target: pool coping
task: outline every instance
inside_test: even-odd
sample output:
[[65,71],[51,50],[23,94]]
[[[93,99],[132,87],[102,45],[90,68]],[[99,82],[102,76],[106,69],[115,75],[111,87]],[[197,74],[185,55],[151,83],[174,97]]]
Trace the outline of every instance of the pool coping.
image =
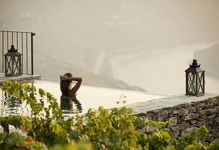
[[18,76],[14,76],[10,77],[4,76],[6,75],[2,72],[0,72],[0,84],[1,86],[3,82],[7,80],[12,81],[10,82],[14,82],[16,81],[22,83],[30,83],[34,81],[35,80],[41,80],[41,76],[39,75],[29,75],[25,74]]

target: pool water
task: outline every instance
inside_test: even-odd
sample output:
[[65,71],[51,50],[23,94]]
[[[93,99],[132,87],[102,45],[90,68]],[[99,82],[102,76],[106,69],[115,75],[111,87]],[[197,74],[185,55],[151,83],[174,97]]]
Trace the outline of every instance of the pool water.
[[[148,101],[149,100],[162,98],[167,96],[166,95],[152,94],[147,92],[137,91],[126,90],[110,88],[96,87],[92,86],[82,85],[78,91],[76,96],[78,100],[73,100],[66,98],[62,99],[61,94],[59,82],[42,81],[36,80],[33,84],[37,89],[40,88],[44,89],[47,92],[51,93],[57,100],[57,102],[62,109],[63,107],[63,112],[65,113],[69,113],[69,108],[65,108],[67,107],[71,107],[67,105],[71,105],[73,109],[77,109],[78,111],[82,113],[86,113],[87,112],[89,108],[96,109],[101,106],[102,106],[107,109],[109,109],[115,107],[119,107],[135,103]],[[30,108],[23,102],[19,100],[8,101],[12,98],[4,96],[4,92],[1,92],[1,97],[2,99],[0,105],[0,115],[3,116],[20,114],[30,114]],[[64,108],[63,104],[65,104]]]

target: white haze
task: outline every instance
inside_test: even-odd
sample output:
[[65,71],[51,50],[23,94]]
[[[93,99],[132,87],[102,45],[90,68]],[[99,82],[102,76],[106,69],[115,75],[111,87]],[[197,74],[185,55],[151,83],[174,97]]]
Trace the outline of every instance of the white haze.
[[[123,81],[132,86],[137,86],[147,90],[151,93],[170,94],[181,94],[185,92],[185,72],[194,57],[194,52],[211,46],[219,41],[219,0],[182,0],[184,1],[176,0],[159,1],[149,0],[36,0],[0,0],[0,29],[5,30],[32,31],[36,33],[35,40],[35,48],[36,62],[40,67],[36,66],[36,72],[46,77],[45,79],[57,78],[58,74],[65,73],[59,69],[59,64],[71,65],[100,76],[105,76]],[[209,77],[207,73],[208,68],[204,68],[207,74],[206,81],[206,92],[219,93],[219,83],[218,78]],[[97,83],[91,81],[90,85],[97,85]],[[46,70],[40,70],[45,66]]]

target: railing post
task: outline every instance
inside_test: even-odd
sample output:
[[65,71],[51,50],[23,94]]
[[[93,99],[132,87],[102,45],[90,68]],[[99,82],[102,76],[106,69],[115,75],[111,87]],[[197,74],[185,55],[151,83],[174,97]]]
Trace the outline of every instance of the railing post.
[[4,31],[1,31],[2,35],[2,70],[0,71],[5,72],[4,59]]
[[33,62],[34,64],[33,59],[33,36],[37,35],[36,34],[32,32],[31,33],[31,75],[35,74],[34,73],[34,70],[33,67],[34,69]]

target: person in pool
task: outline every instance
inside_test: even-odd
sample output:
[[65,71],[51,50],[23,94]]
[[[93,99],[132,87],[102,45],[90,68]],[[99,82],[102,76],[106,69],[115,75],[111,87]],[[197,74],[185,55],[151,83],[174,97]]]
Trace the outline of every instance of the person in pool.
[[[72,77],[74,76],[70,73],[65,73],[65,74],[60,76],[60,88],[62,93],[61,100],[61,109],[64,110],[72,110],[73,108],[73,102],[75,103],[77,108],[79,111],[80,113],[82,110],[81,103],[78,101],[76,96],[77,94],[78,89],[80,88],[82,82],[82,78],[80,77]],[[73,87],[73,81],[77,81],[77,82]]]

